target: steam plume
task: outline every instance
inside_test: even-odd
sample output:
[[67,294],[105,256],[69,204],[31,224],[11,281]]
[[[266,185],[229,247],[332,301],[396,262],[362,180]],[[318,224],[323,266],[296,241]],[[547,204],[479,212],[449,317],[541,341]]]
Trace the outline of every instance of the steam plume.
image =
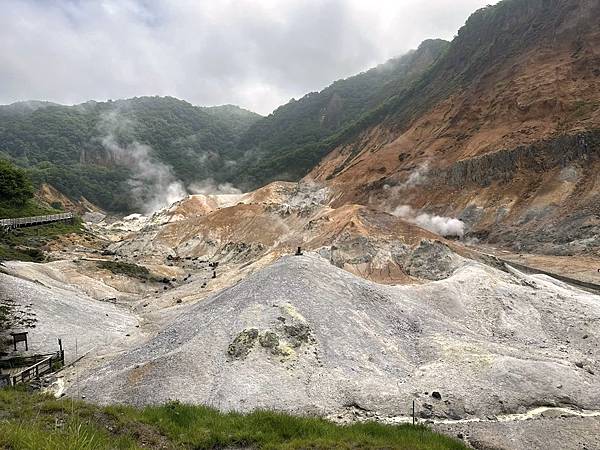
[[416,211],[409,205],[401,205],[392,212],[393,215],[400,217],[425,229],[442,236],[453,236],[464,237],[465,226],[464,222],[458,219],[429,214],[427,213]]
[[412,171],[410,175],[406,181],[399,186],[401,188],[411,188],[425,183],[427,180],[429,169],[429,163],[425,162],[416,169],[417,170]]
[[230,183],[221,183],[217,184],[213,179],[210,178],[208,179],[193,183],[188,186],[188,190],[193,194],[215,195],[236,194],[242,194],[242,191],[234,186]]
[[165,207],[186,196],[187,192],[182,182],[176,178],[171,167],[155,159],[152,155],[152,148],[135,140],[126,144],[121,144],[117,136],[130,135],[131,122],[117,114],[118,113],[114,111],[104,115],[99,126],[104,135],[101,139],[101,144],[109,153],[113,161],[117,164],[127,168],[131,171],[132,175],[128,182],[132,189],[131,193],[137,205],[141,207],[144,213],[148,214]]

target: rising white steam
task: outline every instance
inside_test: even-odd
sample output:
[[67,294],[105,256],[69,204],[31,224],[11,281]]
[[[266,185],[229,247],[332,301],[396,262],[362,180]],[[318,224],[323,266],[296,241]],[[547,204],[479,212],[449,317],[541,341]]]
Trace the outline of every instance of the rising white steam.
[[152,155],[152,150],[150,146],[135,141],[125,144],[120,143],[117,136],[126,134],[132,123],[114,111],[103,116],[99,126],[104,135],[101,139],[102,146],[108,151],[114,163],[127,168],[131,171],[132,175],[128,182],[131,187],[131,195],[145,214],[152,213],[181,199],[187,195],[185,187],[181,181],[176,178],[171,167],[155,159]]
[[462,237],[464,236],[465,226],[464,222],[459,219],[434,215],[414,210],[410,205],[401,205],[392,212],[393,215],[400,217],[425,229],[442,236],[453,236]]
[[221,195],[242,194],[242,191],[234,186],[230,183],[220,183],[218,184],[213,180],[209,178],[209,179],[204,180],[190,184],[188,187],[189,192],[193,194],[216,195]]
[[425,184],[427,180],[429,171],[429,162],[425,162],[416,169],[417,170],[412,171],[410,175],[406,181],[398,186],[401,188],[411,188],[420,185]]

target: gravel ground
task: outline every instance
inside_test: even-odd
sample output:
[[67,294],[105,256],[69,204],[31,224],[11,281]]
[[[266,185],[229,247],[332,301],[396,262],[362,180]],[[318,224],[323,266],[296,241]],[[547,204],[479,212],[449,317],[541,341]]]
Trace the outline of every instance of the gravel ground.
[[557,417],[522,421],[498,423],[494,422],[445,425],[434,425],[434,430],[456,437],[462,438],[468,444],[477,449],[484,450],[552,450],[558,449],[565,450],[595,450],[600,449],[600,417]]
[[0,273],[0,298],[10,300],[16,310],[26,312],[28,317],[27,326],[30,353],[44,353],[58,351],[57,339],[61,337],[67,363],[84,354],[100,347],[109,347],[113,348],[125,346],[132,335],[136,334],[138,319],[126,309],[110,303],[95,300],[75,288],[50,279],[32,281]]

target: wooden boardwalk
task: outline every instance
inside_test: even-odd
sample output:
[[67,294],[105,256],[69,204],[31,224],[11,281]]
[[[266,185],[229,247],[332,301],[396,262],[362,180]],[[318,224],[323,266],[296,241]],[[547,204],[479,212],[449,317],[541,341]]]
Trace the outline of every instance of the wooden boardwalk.
[[72,221],[74,218],[74,214],[70,212],[65,213],[50,215],[26,217],[20,218],[0,219],[0,229],[9,230],[17,228],[28,227],[56,222]]

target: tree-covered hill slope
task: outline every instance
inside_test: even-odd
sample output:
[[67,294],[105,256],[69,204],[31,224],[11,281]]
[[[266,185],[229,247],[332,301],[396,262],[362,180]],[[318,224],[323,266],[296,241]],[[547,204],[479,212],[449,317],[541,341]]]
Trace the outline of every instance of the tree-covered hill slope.
[[245,190],[256,188],[273,180],[297,180],[308,172],[323,156],[327,141],[368,112],[400,93],[421,76],[444,51],[449,43],[441,40],[428,40],[414,51],[360,74],[334,83],[320,92],[308,94],[299,100],[293,100],[264,117],[232,105],[213,107],[196,107],[184,101],[168,97],[145,97],[103,102],[90,101],[80,105],[66,106],[40,101],[28,101],[0,107],[0,155],[29,170],[35,184],[48,183],[72,198],[85,197],[106,210],[127,212],[152,207],[178,198],[197,182],[228,183]]
[[253,188],[274,180],[295,180],[301,177],[315,165],[332,146],[328,142],[345,128],[355,123],[370,111],[403,92],[414,82],[444,53],[449,43],[443,40],[438,39],[424,41],[417,49],[355,76],[335,82],[320,92],[312,92],[297,100],[293,100],[275,110],[272,114],[255,122],[243,136],[239,148],[253,156],[238,173],[238,178],[245,184]]
[[127,211],[137,208],[148,199],[148,192],[136,197],[131,196],[131,179],[150,183],[161,181],[167,184],[180,179],[183,184],[206,178],[222,179],[228,170],[229,162],[239,158],[236,145],[241,135],[261,116],[234,106],[202,108],[174,98],[142,97],[133,99],[102,102],[89,102],[74,106],[65,106],[44,102],[24,102],[0,107],[0,155],[30,170],[34,183],[48,182],[72,198],[85,197],[107,209]]

